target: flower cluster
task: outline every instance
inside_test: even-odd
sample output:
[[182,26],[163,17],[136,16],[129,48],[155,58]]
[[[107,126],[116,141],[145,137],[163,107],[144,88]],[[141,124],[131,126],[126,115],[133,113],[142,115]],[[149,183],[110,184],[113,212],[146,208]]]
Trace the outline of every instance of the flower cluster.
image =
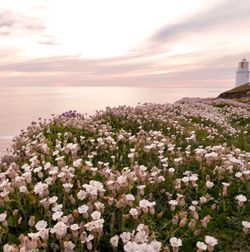
[[94,116],[85,116],[71,111],[55,117],[48,121],[40,121],[31,125],[16,138],[11,156],[2,159],[0,166],[0,246],[5,251],[112,251],[112,249],[119,251],[212,251],[216,249],[226,251],[241,250],[243,245],[250,246],[249,233],[250,228],[249,199],[250,164],[250,108],[244,105],[217,100],[193,100],[187,99],[175,104],[145,104],[134,107],[122,106],[97,112]]

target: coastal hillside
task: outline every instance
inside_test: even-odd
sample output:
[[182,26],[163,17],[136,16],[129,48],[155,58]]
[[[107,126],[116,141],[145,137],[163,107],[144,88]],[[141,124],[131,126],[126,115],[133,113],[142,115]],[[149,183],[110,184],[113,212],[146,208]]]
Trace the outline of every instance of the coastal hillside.
[[102,252],[111,251],[189,252],[194,251],[250,251],[250,109],[249,105],[226,99],[189,99],[185,98],[173,104],[145,104],[134,107],[121,106],[96,112],[92,117],[70,111],[54,117],[49,120],[43,120],[33,123],[14,140],[13,153],[2,158],[0,165],[0,251],[98,251]]
[[233,99],[243,102],[250,103],[250,83],[246,83],[248,84],[242,85],[240,86],[232,89],[228,91],[221,93],[218,97],[218,98]]

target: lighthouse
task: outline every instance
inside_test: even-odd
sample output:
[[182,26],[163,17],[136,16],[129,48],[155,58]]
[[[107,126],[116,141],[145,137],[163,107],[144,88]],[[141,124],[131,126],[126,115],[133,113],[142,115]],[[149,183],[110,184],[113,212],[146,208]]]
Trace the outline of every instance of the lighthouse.
[[239,62],[237,71],[236,72],[236,87],[244,84],[249,83],[249,63],[245,58],[240,62]]

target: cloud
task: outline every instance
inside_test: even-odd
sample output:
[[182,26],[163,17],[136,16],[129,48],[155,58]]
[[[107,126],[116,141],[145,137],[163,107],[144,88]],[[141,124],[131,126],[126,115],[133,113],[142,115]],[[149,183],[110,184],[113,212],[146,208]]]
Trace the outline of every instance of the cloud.
[[173,24],[168,24],[164,26],[160,29],[151,37],[150,41],[153,45],[157,44],[162,45],[162,43],[172,42],[187,36],[190,34],[201,33],[205,33],[214,29],[221,29],[230,32],[231,27],[239,25],[240,26],[250,26],[249,12],[250,14],[250,7],[249,2],[244,0],[240,0],[236,2],[233,0],[227,0],[205,11],[192,16],[187,19],[180,22]]
[[[238,59],[238,54],[231,54],[226,56],[218,56],[211,60],[204,61],[200,63],[190,65],[186,64],[180,65],[174,67],[171,64],[159,67],[155,62],[146,62],[143,60],[134,62],[124,58],[118,64],[117,59],[89,60],[82,59],[78,56],[70,57],[57,57],[37,60],[33,60],[0,66],[0,74],[1,82],[7,85],[26,85],[30,86],[35,85],[53,85],[57,82],[67,86],[150,86],[154,87],[165,86],[173,87],[180,86],[191,86],[204,87],[213,85],[218,87],[218,84],[230,87],[233,83],[235,73],[236,63]],[[158,71],[162,67],[162,72]]]
[[45,30],[45,27],[42,25],[40,20],[36,18],[25,16],[16,12],[14,12],[9,10],[5,10],[0,12],[0,36],[8,36],[13,35],[18,33],[19,35],[25,33],[40,33]]
[[[249,46],[247,35],[242,41],[246,44],[236,44],[240,41],[237,32],[241,29],[246,32],[250,24],[250,5],[242,0],[237,1],[227,0],[201,13],[194,15],[183,21],[173,24],[166,24],[134,50],[124,56],[100,59],[83,59],[80,55],[49,57],[38,59],[3,61],[0,65],[0,81],[6,85],[52,85],[59,83],[70,86],[173,86],[213,86],[223,85],[229,87],[234,83],[235,68],[240,56],[250,55]],[[46,34],[45,28],[39,20],[13,13],[5,14],[0,16],[0,36],[2,30],[10,34],[15,31],[24,32],[41,32],[42,36],[36,42],[41,45],[54,46],[59,44],[55,38]],[[224,35],[233,37],[226,45]],[[189,46],[191,50],[182,50]],[[192,38],[191,44],[188,42]]]
[[126,62],[124,58],[119,61],[115,58],[113,59],[91,60],[83,59],[78,56],[63,56],[61,57],[55,57],[49,58],[28,60],[15,63],[4,64],[0,65],[0,72],[11,72],[34,73],[51,73],[55,72],[74,73],[78,73],[92,75],[104,75],[128,74],[132,74],[139,71],[148,71],[152,70],[153,65],[152,63],[140,61],[141,62],[134,62],[128,57]]
[[39,42],[38,40],[38,44],[52,46],[60,45],[62,43],[60,43],[52,36],[46,35],[45,34]]

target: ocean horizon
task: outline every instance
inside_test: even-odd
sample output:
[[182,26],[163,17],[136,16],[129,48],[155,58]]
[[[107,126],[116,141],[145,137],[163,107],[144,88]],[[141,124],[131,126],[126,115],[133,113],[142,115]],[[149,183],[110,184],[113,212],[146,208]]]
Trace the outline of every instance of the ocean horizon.
[[10,147],[12,139],[20,133],[22,129],[25,129],[32,121],[36,121],[40,118],[51,118],[52,114],[59,114],[71,110],[75,110],[80,113],[94,114],[98,110],[104,110],[107,106],[112,107],[122,105],[126,105],[135,106],[139,103],[172,103],[184,97],[216,97],[226,88],[176,88],[122,87],[0,87],[0,116],[1,120],[0,127],[0,156],[7,154],[6,149]]

